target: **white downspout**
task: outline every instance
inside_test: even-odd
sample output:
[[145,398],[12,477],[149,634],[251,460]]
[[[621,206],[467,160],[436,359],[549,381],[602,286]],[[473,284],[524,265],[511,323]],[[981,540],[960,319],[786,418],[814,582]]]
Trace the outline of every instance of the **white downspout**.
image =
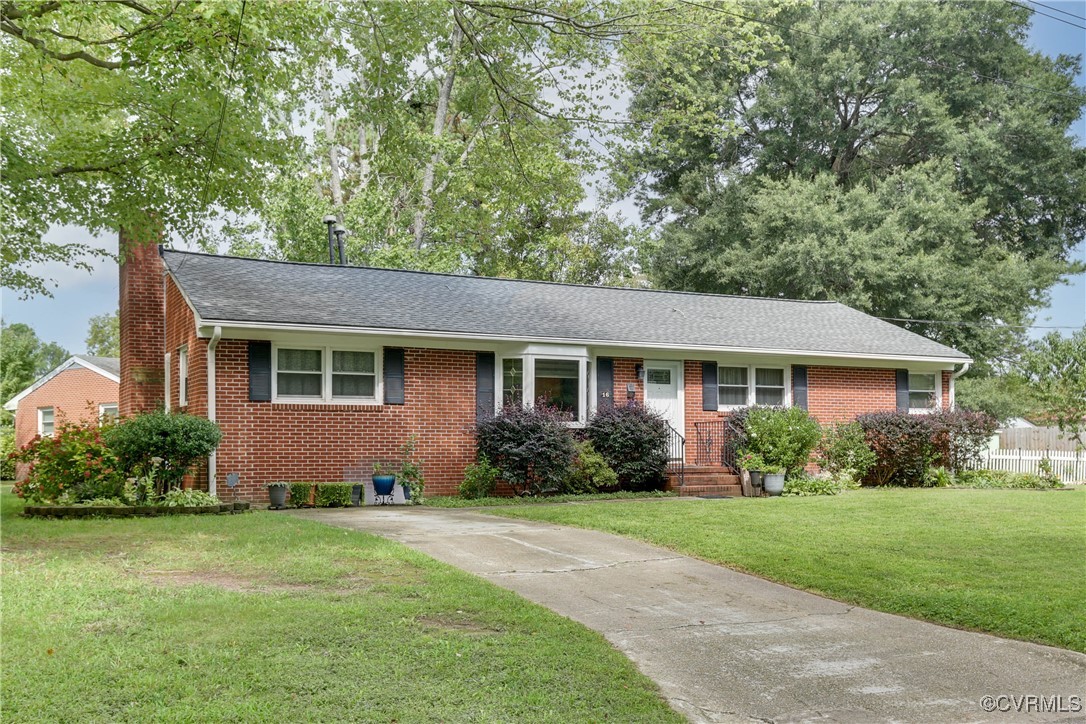
[[[216,422],[216,357],[215,353],[222,334],[222,326],[216,325],[207,347],[207,417],[212,422]],[[216,473],[216,451],[211,451],[208,460],[208,470],[209,492],[212,496],[217,494]]]
[[971,362],[965,362],[961,369],[952,374],[950,381],[949,394],[949,409],[951,410],[955,409],[956,402],[955,393],[955,380],[965,374],[971,368]]

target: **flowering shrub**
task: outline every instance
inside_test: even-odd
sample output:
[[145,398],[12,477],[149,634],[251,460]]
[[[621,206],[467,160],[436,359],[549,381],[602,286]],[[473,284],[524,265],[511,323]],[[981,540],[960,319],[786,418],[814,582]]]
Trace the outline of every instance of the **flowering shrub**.
[[765,464],[764,470],[783,468],[789,473],[802,470],[809,461],[811,454],[821,437],[821,426],[800,407],[780,408],[754,407],[747,411],[743,422],[747,438],[744,452],[759,456]]
[[[209,455],[221,441],[221,432],[217,424],[206,419],[186,414],[157,411],[142,413],[125,419],[103,430],[103,437],[117,457],[126,473],[133,476],[144,476],[153,468],[157,468],[156,481],[159,493],[181,486],[183,477],[196,463]],[[161,459],[160,465],[154,462],[155,457]]]
[[863,478],[876,460],[875,454],[867,444],[863,428],[856,422],[825,427],[819,447],[818,462],[821,467],[832,474],[850,472],[855,479]]
[[599,410],[588,425],[586,433],[593,446],[617,475],[622,490],[642,491],[659,487],[664,481],[667,469],[669,428],[667,422],[657,414],[641,405],[632,402],[623,406],[616,406]]
[[955,474],[961,473],[976,462],[995,430],[996,420],[985,413],[961,411],[946,411],[920,415],[912,415],[901,412],[883,412],[864,415],[857,418],[857,423],[863,428],[867,444],[875,454],[876,460],[866,475],[865,482],[877,485],[891,484],[912,487],[929,484],[928,469],[933,465],[938,465]]
[[14,486],[14,493],[27,500],[35,503],[69,502],[77,503],[97,498],[118,498],[123,495],[125,480],[117,458],[104,443],[101,430],[95,425],[74,423],[60,420],[52,437],[36,437],[13,456],[14,460],[29,464],[28,477]]
[[997,420],[987,413],[962,410],[938,411],[927,416],[938,461],[948,469],[955,473],[959,473],[979,463],[982,453],[988,446],[998,426]]

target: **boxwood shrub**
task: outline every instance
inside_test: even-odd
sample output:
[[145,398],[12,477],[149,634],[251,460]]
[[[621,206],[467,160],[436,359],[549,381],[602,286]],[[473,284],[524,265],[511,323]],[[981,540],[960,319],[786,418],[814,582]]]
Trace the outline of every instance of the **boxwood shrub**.
[[315,503],[316,507],[346,507],[351,505],[352,483],[318,483],[316,486]]
[[289,503],[295,507],[299,507],[308,506],[313,484],[312,482],[291,482],[289,485]]
[[599,410],[589,423],[586,434],[593,446],[617,475],[620,488],[624,490],[642,491],[662,487],[667,470],[669,428],[667,422],[654,412],[635,402]]

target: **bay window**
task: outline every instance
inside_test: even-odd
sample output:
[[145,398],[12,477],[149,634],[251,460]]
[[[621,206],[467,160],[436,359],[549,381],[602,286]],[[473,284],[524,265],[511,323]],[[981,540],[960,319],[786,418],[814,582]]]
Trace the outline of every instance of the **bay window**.
[[544,400],[566,414],[570,414],[573,420],[580,420],[580,383],[581,379],[580,372],[581,365],[578,360],[556,359],[536,359],[534,375],[535,389],[534,398]]
[[542,354],[526,354],[521,356],[503,358],[499,369],[501,392],[500,405],[534,405],[538,400],[558,408],[573,424],[583,424],[586,419],[587,387],[587,358],[553,356]]

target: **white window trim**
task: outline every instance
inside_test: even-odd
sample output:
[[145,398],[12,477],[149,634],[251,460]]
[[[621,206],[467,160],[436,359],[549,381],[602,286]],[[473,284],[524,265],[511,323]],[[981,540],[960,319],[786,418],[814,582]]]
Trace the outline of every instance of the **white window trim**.
[[[718,402],[718,410],[725,411],[732,411],[757,405],[756,398],[756,369],[763,369],[782,370],[784,384],[783,389],[784,395],[783,406],[792,407],[791,365],[743,364],[731,364],[723,362],[718,362],[718,382],[717,386]],[[739,405],[733,405],[719,404],[720,375],[719,371],[720,367],[747,368],[747,399],[745,404]]]
[[187,346],[181,346],[178,350],[178,407],[183,408],[188,405],[189,381],[189,358]]
[[929,414],[941,410],[943,405],[942,384],[942,371],[909,370],[908,372],[910,383],[909,388],[910,400],[912,391],[911,382],[912,375],[917,374],[929,374],[934,376],[935,394],[934,405],[930,407],[919,408],[909,407],[909,414]]
[[[105,408],[114,408],[119,414],[119,407],[118,403],[100,403],[98,406],[98,419],[100,424],[103,420],[105,415]],[[116,413],[114,416],[117,417]]]
[[495,411],[499,412],[504,402],[503,395],[504,386],[503,371],[505,360],[518,359],[523,361],[523,404],[527,407],[532,407],[536,398],[535,383],[535,363],[537,359],[548,360],[576,361],[578,365],[578,418],[565,423],[571,427],[585,427],[588,417],[588,357],[577,355],[554,354],[543,352],[527,354],[511,354],[497,357],[495,368]]
[[[56,418],[55,408],[50,406],[37,408],[37,425],[38,435],[51,437],[55,434]],[[53,432],[46,434],[44,431],[44,426],[43,413],[48,410],[53,416],[52,424],[53,426]]]
[[[383,399],[383,359],[382,348],[335,344],[327,345],[312,345],[288,343],[272,343],[272,402],[287,404],[354,405],[371,405],[380,404]],[[291,350],[315,350],[321,352],[321,388],[322,392],[320,397],[293,396],[280,396],[278,392],[278,352],[280,348]],[[374,397],[332,397],[332,351],[340,352],[366,352],[374,354]]]

